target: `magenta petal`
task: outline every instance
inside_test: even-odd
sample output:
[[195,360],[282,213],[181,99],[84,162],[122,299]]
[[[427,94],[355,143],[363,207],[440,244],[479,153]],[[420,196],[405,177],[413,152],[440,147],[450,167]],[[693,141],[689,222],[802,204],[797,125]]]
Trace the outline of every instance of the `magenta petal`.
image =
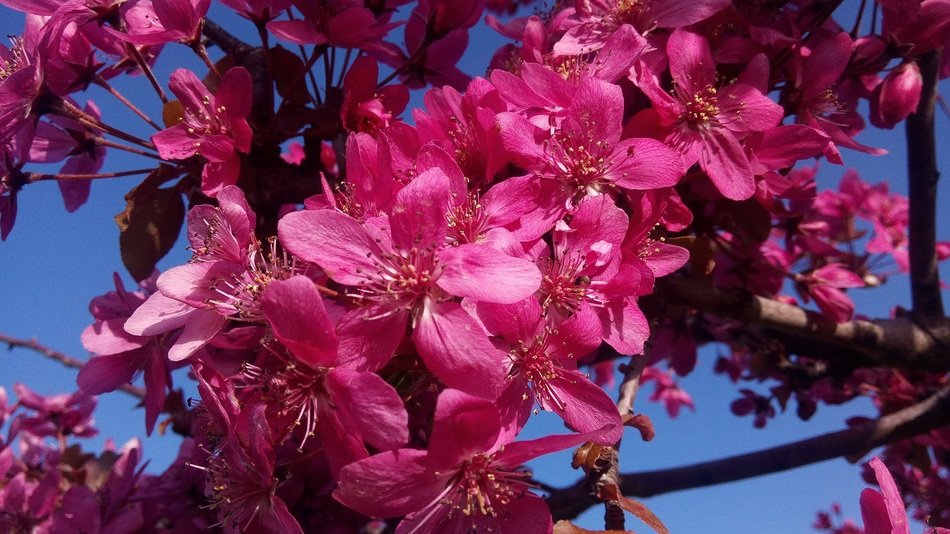
[[622,354],[640,354],[643,350],[643,344],[649,336],[649,326],[644,315],[633,298],[612,301],[600,312],[600,316],[604,331],[604,339],[609,345]]
[[710,131],[704,136],[700,164],[721,193],[726,197],[733,200],[742,200],[750,198],[755,192],[755,182],[750,165],[741,146],[733,134],[726,131]]
[[336,360],[338,340],[332,323],[326,311],[323,300],[313,282],[303,275],[298,275],[285,280],[270,281],[261,296],[261,303],[264,314],[273,329],[275,337],[292,352],[297,359],[312,367],[331,366]]
[[436,282],[440,287],[451,294],[480,301],[508,304],[514,303],[529,297],[540,287],[541,275],[536,265],[528,259],[508,256],[487,245],[479,244],[465,244],[457,247],[447,248],[440,251],[439,258],[445,269]]
[[[490,399],[496,399],[503,388],[505,380],[503,371],[506,354],[494,347],[477,322],[456,302],[433,303],[428,301],[417,323],[412,339],[427,367],[445,384],[471,394]],[[471,377],[480,377],[476,381]]]
[[252,78],[247,70],[242,67],[235,67],[230,69],[225,73],[218,86],[218,90],[214,96],[215,104],[218,108],[224,107],[223,113],[232,118],[243,118],[248,116],[251,111],[253,88]]
[[151,136],[151,141],[154,143],[159,154],[163,159],[174,160],[182,160],[187,159],[197,154],[198,152],[195,146],[195,138],[189,135],[187,131],[187,126],[181,123],[156,133]]
[[126,321],[124,325],[126,332],[138,336],[151,336],[167,332],[184,326],[193,314],[199,310],[189,305],[159,293],[153,293],[144,303],[138,307]]
[[393,311],[392,307],[384,304],[365,306],[347,311],[336,324],[339,341],[337,365],[367,371],[376,371],[388,363],[406,334],[406,330],[409,314],[407,310]]
[[784,114],[782,106],[773,101],[752,86],[742,83],[738,83],[725,87],[720,93],[719,98],[720,106],[719,121],[722,126],[736,133],[747,133],[767,130],[776,126],[781,120]]
[[571,429],[580,432],[591,432],[589,440],[606,445],[613,445],[620,441],[623,431],[623,424],[614,402],[604,390],[594,384],[579,372],[559,369],[557,378],[547,381],[554,394],[563,402],[563,409],[556,403],[546,401],[544,396],[538,396],[538,400],[544,409],[557,413]]
[[569,362],[574,362],[592,352],[600,346],[603,335],[601,323],[597,315],[585,301],[580,306],[575,314],[558,325],[556,329],[557,333],[549,342],[550,351],[548,356],[561,361],[563,365]]
[[910,534],[908,519],[903,499],[900,494],[893,478],[886,466],[880,458],[874,456],[869,464],[874,472],[881,489],[881,494],[886,507],[892,534]]
[[349,422],[359,429],[362,436],[369,445],[380,450],[388,450],[405,446],[409,439],[408,428],[408,415],[401,399],[395,389],[376,374],[368,372],[360,372],[344,368],[336,368],[327,373],[327,385],[337,409],[345,413]]
[[141,359],[134,354],[120,353],[114,353],[92,358],[83,365],[78,374],[77,383],[82,390],[91,395],[97,395],[115,390],[125,384],[129,384],[142,363]]
[[159,289],[165,296],[178,300],[195,308],[206,309],[211,307],[208,301],[216,300],[222,296],[211,288],[215,281],[221,279],[226,279],[243,270],[242,265],[221,261],[215,262],[191,263],[175,267],[163,273],[156,282]]
[[538,332],[542,317],[542,311],[540,303],[533,296],[513,304],[499,304],[483,302],[477,303],[476,310],[478,316],[488,331],[492,334],[501,336],[510,343],[514,344],[520,341],[527,341],[533,339]]
[[358,285],[367,279],[368,275],[375,275],[378,269],[375,259],[383,255],[381,248],[358,222],[345,214],[330,210],[311,210],[287,214],[278,222],[278,233],[280,240],[289,251],[300,258],[318,265],[323,268],[331,279],[345,285]]
[[346,465],[368,458],[369,454],[365,447],[361,436],[350,426],[347,414],[333,405],[327,396],[321,395],[318,401],[317,420],[317,433],[321,439],[331,474],[336,480],[339,476],[340,472]]
[[676,29],[670,37],[667,44],[670,72],[674,80],[684,92],[684,94],[697,94],[708,86],[716,86],[716,63],[713,58],[708,42],[703,36],[681,29]]
[[487,451],[494,445],[501,429],[499,414],[493,403],[485,399],[472,396],[458,390],[446,389],[438,397],[431,436],[429,442],[429,454],[430,464],[435,468],[454,466],[462,460]]
[[865,534],[894,534],[889,516],[887,507],[883,497],[878,491],[870,488],[865,488],[860,495],[860,504]]
[[442,243],[447,230],[446,214],[452,194],[452,181],[440,168],[431,168],[418,176],[398,193],[390,217],[393,244],[404,250],[409,250],[414,247],[425,248]]
[[561,435],[551,435],[533,440],[508,443],[496,454],[496,461],[498,465],[508,469],[514,469],[539,456],[555,452],[579,445],[590,440],[591,436],[596,433],[580,433]]
[[169,351],[168,356],[171,361],[180,361],[189,357],[202,347],[219,332],[228,319],[213,311],[205,310],[195,310],[185,324],[184,328],[174,345]]
[[445,488],[448,477],[453,476],[451,472],[435,475],[429,467],[425,450],[399,449],[381,453],[345,466],[339,473],[338,487],[333,493],[334,498],[346,506],[366,515],[384,518],[402,516],[421,509],[432,503]]
[[115,354],[132,350],[142,347],[150,340],[146,338],[132,335],[126,332],[124,328],[126,318],[116,318],[105,321],[101,321],[87,327],[80,336],[84,348],[90,352],[101,355],[108,354]]
[[327,42],[327,36],[317,30],[311,22],[304,20],[288,20],[284,21],[272,21],[267,24],[267,29],[277,37],[284,40],[299,44],[309,44],[320,45]]
[[683,174],[683,163],[678,155],[663,143],[654,139],[644,138],[635,138],[622,141],[615,151],[616,157],[625,158],[610,171],[610,176],[617,185],[629,189],[639,190],[671,187],[677,183]]

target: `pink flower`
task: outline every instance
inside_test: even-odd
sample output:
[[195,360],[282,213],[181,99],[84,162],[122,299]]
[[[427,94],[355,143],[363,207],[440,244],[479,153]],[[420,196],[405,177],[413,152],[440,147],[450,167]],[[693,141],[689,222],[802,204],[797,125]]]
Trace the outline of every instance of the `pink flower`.
[[552,207],[560,216],[586,197],[609,192],[614,186],[630,191],[675,186],[682,174],[682,166],[677,156],[659,141],[645,138],[622,139],[623,94],[620,87],[597,79],[586,78],[581,80],[574,93],[572,105],[558,124],[551,124],[549,131],[543,131],[517,113],[503,113],[498,116],[498,123],[505,148],[517,164],[544,180],[550,180]]
[[139,0],[123,4],[121,11],[127,32],[112,31],[119,38],[136,45],[157,45],[172,42],[179,42],[192,47],[200,43],[202,23],[210,5],[210,0]]
[[[7,143],[34,113],[34,105],[42,90],[44,77],[39,60],[43,52],[37,48],[38,34],[30,30],[22,37],[12,37],[11,48],[0,44],[0,142]],[[27,26],[28,31],[34,26]]]
[[343,124],[349,131],[358,131],[373,132],[387,128],[404,111],[409,99],[409,89],[402,85],[389,85],[380,88],[376,87],[378,79],[378,66],[376,61],[369,57],[359,57],[352,65],[345,76],[343,86],[344,98],[340,113]]
[[550,325],[542,315],[542,308],[534,296],[515,304],[507,305],[481,303],[477,305],[478,316],[489,331],[500,338],[495,344],[508,350],[508,385],[497,402],[502,418],[503,431],[513,438],[525,424],[536,401],[543,409],[557,413],[572,430],[591,433],[605,428],[605,433],[591,439],[607,445],[615,445],[623,433],[622,423],[614,403],[604,390],[596,386],[584,375],[576,370],[578,360],[597,349],[601,343],[601,326],[598,318],[584,302],[571,318]]
[[13,386],[20,405],[35,412],[35,414],[18,416],[20,430],[41,437],[45,436],[60,437],[71,436],[90,437],[99,433],[93,426],[92,414],[97,402],[95,398],[82,392],[49,396],[41,396],[22,384],[18,383]]
[[498,410],[490,402],[448,388],[439,395],[427,450],[401,449],[390,451],[353,463],[342,470],[334,497],[347,506],[367,515],[377,517],[405,517],[397,528],[396,533],[425,533],[483,531],[548,532],[552,529],[550,511],[542,499],[532,492],[528,474],[516,468],[537,456],[577,445],[588,439],[586,434],[558,435],[514,443],[502,433]]
[[695,407],[691,396],[676,383],[668,372],[661,371],[653,367],[647,367],[642,374],[642,378],[643,382],[652,381],[656,382],[655,388],[649,399],[653,402],[662,402],[671,418],[677,418],[683,406],[695,411]]
[[[402,339],[408,322],[413,326],[412,339],[428,368],[448,385],[490,398],[497,397],[503,383],[502,362],[503,354],[492,346],[473,318],[464,311],[454,297],[466,297],[482,302],[513,303],[532,295],[540,285],[540,273],[529,260],[507,255],[486,244],[465,244],[454,247],[445,245],[448,228],[446,216],[454,201],[468,197],[461,174],[456,167],[451,177],[436,166],[423,172],[397,194],[389,216],[370,218],[362,223],[340,212],[324,209],[290,213],[278,223],[278,234],[285,247],[298,257],[321,267],[332,280],[344,286],[346,295],[362,305],[348,311],[342,320],[353,340],[372,369],[386,362]],[[469,377],[478,375],[483,379],[474,382]]]
[[169,85],[182,106],[178,124],[151,136],[162,158],[174,160],[186,159],[199,154],[209,161],[202,172],[202,193],[212,197],[216,196],[224,186],[236,183],[240,170],[240,159],[237,154],[250,152],[252,132],[246,120],[251,110],[252,92],[252,80],[247,70],[242,67],[236,67],[227,71],[220,83],[216,94],[212,95],[194,73],[186,69],[178,69],[172,74]]
[[247,18],[255,22],[264,23],[268,22],[278,16],[292,4],[292,0],[221,0],[221,3],[229,7],[237,12],[242,16]]
[[765,131],[777,125],[783,116],[783,109],[764,95],[752,81],[768,69],[767,60],[763,55],[756,56],[736,82],[723,87],[717,82],[716,65],[708,43],[703,36],[678,28],[670,37],[666,45],[674,87],[672,96],[661,89],[656,79],[648,75],[642,77],[639,84],[653,102],[667,142],[678,150],[687,166],[697,162],[725,197],[735,200],[751,198],[755,190],[755,180],[749,160],[742,146],[742,140],[751,133]]
[[576,0],[575,7],[564,10],[565,19],[560,23],[567,31],[554,47],[554,53],[561,55],[573,55],[587,53],[601,48],[610,36],[628,24],[643,34],[658,28],[677,28],[687,26],[706,19],[729,5],[728,0],[659,0],[648,2],[622,2],[611,0],[598,0],[584,1]]
[[157,290],[154,285],[156,274],[142,282],[142,291],[130,292],[125,289],[118,274],[113,275],[116,290],[94,298],[90,305],[90,310],[97,321],[84,330],[81,339],[84,347],[95,355],[83,367],[78,374],[77,383],[84,392],[94,395],[116,390],[122,385],[130,383],[138,372],[143,372],[146,391],[144,402],[146,431],[150,435],[164,405],[167,392],[172,389],[171,371],[177,366],[171,365],[166,354],[169,341],[165,336],[153,337],[135,336],[126,332],[123,327],[128,318],[144,303],[149,295]]
[[303,15],[304,19],[274,21],[267,23],[267,29],[280,39],[299,44],[327,45],[345,48],[354,48],[370,51],[380,51],[386,48],[382,40],[390,30],[402,23],[387,23],[384,17],[378,18],[370,9],[347,2],[331,3],[324,5],[297,0],[292,3]]
[[811,274],[801,278],[800,282],[803,286],[803,296],[814,298],[815,302],[826,316],[837,322],[845,322],[851,319],[854,311],[854,306],[853,302],[842,289],[864,287],[865,283],[861,277],[837,263],[831,263],[814,270]]

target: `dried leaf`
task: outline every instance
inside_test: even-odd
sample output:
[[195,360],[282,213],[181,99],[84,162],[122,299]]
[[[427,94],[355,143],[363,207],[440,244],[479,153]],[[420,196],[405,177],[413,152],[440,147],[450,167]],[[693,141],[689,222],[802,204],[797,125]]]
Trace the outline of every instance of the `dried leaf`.
[[655,436],[655,430],[651,420],[646,414],[628,415],[623,416],[623,425],[635,428],[639,431],[643,441],[651,441]]
[[553,534],[634,534],[633,531],[607,530],[590,530],[575,525],[567,520],[561,520],[554,525]]
[[310,103],[310,98],[305,81],[305,65],[298,55],[291,52],[278,45],[272,48],[268,52],[269,59],[273,70],[277,93],[288,103]]
[[147,177],[140,186],[135,188],[126,195],[127,204],[124,210],[114,217],[120,230],[119,244],[123,263],[130,274],[137,281],[141,281],[151,275],[157,262],[167,254],[179,236],[185,214],[185,207],[180,193],[174,188],[159,189],[154,187],[155,183],[161,181],[161,167]]
[[162,112],[163,121],[166,127],[170,128],[178,124],[184,120],[185,114],[185,110],[183,104],[177,100],[172,100],[164,105]]
[[645,505],[634,499],[625,497],[621,494],[616,484],[610,484],[600,487],[598,493],[598,499],[605,501],[611,500],[617,501],[624,510],[631,513],[642,521],[658,534],[669,534],[668,530],[659,518],[650,510]]
[[591,442],[587,442],[579,447],[574,453],[572,461],[572,469],[584,468],[585,473],[590,472],[599,456],[602,446]]

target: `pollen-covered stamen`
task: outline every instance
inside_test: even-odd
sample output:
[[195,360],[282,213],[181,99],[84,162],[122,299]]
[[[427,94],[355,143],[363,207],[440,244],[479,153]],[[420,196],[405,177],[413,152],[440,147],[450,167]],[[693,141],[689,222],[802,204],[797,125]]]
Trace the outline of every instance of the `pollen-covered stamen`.
[[519,498],[532,486],[529,473],[504,470],[495,465],[495,454],[479,454],[465,461],[459,467],[459,473],[452,491],[445,496],[444,504],[451,506],[450,515],[459,512],[467,516],[479,515],[497,517],[513,500]]
[[11,46],[7,51],[0,50],[0,83],[6,80],[9,76],[25,67],[31,63],[28,55],[25,51],[23,38],[18,36],[10,36]]
[[383,303],[390,305],[397,309],[411,309],[418,302],[436,289],[434,282],[440,272],[440,266],[433,250],[429,248],[413,248],[406,252],[393,252],[382,255],[378,260],[374,260],[375,272],[366,273],[366,279],[357,287],[346,294],[357,301]]
[[693,127],[703,127],[714,126],[718,124],[718,116],[720,112],[718,103],[717,88],[712,85],[707,85],[705,88],[693,94],[684,94],[680,91],[678,85],[674,93],[686,109],[681,115],[680,119],[686,122]]
[[462,121],[457,117],[453,116],[449,118],[453,126],[446,132],[454,147],[453,156],[465,176],[472,177],[484,175],[484,165],[480,156],[482,145],[476,137],[470,125],[473,121],[467,117],[467,122]]
[[[226,450],[216,453],[209,457],[208,465],[204,466],[188,463],[187,465],[205,472],[207,480],[205,490],[209,509],[217,511],[221,520],[215,526],[225,526],[247,532],[262,508],[269,506],[271,497],[275,494],[278,479],[271,477],[269,486],[262,483],[270,473],[263,476],[251,461],[228,461],[227,452],[235,452]],[[224,447],[237,447],[234,443]]]
[[812,113],[824,116],[844,114],[848,112],[848,106],[841,100],[836,92],[831,87],[824,91],[811,102]]
[[542,280],[539,291],[543,297],[541,304],[547,310],[553,310],[565,316],[569,316],[575,312],[582,302],[587,302],[590,306],[601,307],[605,304],[596,288],[603,283],[594,281],[588,276],[580,274],[586,266],[586,262],[581,254],[573,254],[569,252],[554,261],[547,260],[541,263]]
[[615,187],[611,175],[613,170],[622,166],[635,154],[630,146],[626,151],[618,150],[609,142],[604,140],[598,131],[598,127],[592,123],[584,123],[583,128],[586,133],[580,135],[576,132],[566,132],[552,127],[553,136],[543,142],[542,149],[548,156],[544,175],[553,177],[568,186],[576,189],[575,202],[586,196],[599,194],[608,188]]
[[565,409],[566,403],[557,393],[557,389],[552,387],[549,381],[556,379],[560,375],[557,371],[558,366],[547,353],[549,337],[557,333],[552,327],[545,327],[540,334],[536,336],[534,340],[518,342],[508,355],[512,365],[508,375],[510,377],[521,376],[530,383],[542,406],[546,407],[552,405],[561,410]]
[[224,106],[212,107],[212,103],[210,97],[206,95],[202,99],[202,107],[193,109],[185,108],[182,123],[186,126],[188,134],[222,134],[226,135],[230,132],[226,122],[222,117],[227,110]]
[[192,262],[215,261],[227,258],[227,252],[240,250],[241,246],[219,209],[215,207],[214,214],[208,218],[201,218],[201,224],[188,229],[191,236],[191,242],[201,242],[199,246],[191,248],[193,255]]
[[487,224],[487,218],[476,194],[471,194],[462,202],[449,208],[446,217],[448,225],[448,232],[446,238],[447,244],[454,245],[466,243],[474,243],[484,236]]
[[221,313],[235,320],[258,322],[265,320],[260,302],[260,298],[264,290],[271,281],[288,279],[297,273],[296,260],[285,252],[279,252],[276,237],[268,238],[269,250],[266,255],[259,244],[251,247],[248,256],[248,268],[227,277],[219,278],[212,283],[212,289],[222,297],[208,301]]
[[276,420],[291,422],[282,439],[288,439],[298,428],[303,431],[298,448],[303,450],[308,440],[316,435],[320,402],[328,398],[325,386],[325,380],[328,369],[322,368],[315,369],[304,365],[298,365],[268,345],[264,346],[276,357],[278,362],[274,367],[265,369],[246,362],[242,367],[242,388],[256,390],[274,411],[272,414]]

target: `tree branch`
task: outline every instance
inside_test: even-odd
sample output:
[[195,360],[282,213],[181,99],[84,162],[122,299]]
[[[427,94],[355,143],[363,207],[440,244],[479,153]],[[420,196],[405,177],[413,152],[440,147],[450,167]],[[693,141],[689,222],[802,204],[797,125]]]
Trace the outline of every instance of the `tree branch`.
[[[646,497],[681,490],[708,486],[760,476],[839,457],[846,457],[851,461],[857,461],[873,448],[924,433],[950,424],[950,385],[946,385],[923,401],[863,425],[760,451],[671,469],[621,475],[622,486],[625,494],[640,497]],[[582,479],[572,486],[555,491],[546,499],[555,519],[573,519],[597,501],[588,493],[587,481]]]
[[[0,334],[0,341],[8,345],[9,350],[18,347],[29,349],[60,363],[67,367],[78,369],[83,368],[84,362],[41,344],[34,339],[25,339],[17,338],[1,333]],[[126,393],[135,397],[140,400],[144,399],[145,395],[145,389],[130,384],[126,384],[118,388]]]
[[942,318],[944,314],[936,253],[936,208],[937,186],[939,175],[937,167],[934,120],[940,49],[923,54],[917,61],[923,80],[919,104],[916,111],[907,118],[905,126],[908,154],[909,210],[909,253],[911,288],[914,316],[920,319]]
[[698,281],[672,276],[658,280],[654,298],[667,303],[673,302],[746,323],[756,324],[827,345],[829,349],[820,354],[808,355],[834,360],[858,356],[864,359],[855,366],[886,366],[895,368],[941,372],[950,371],[950,321],[943,317],[924,328],[908,318],[869,321],[857,320],[844,323],[837,323],[817,313],[740,290],[719,289]]

